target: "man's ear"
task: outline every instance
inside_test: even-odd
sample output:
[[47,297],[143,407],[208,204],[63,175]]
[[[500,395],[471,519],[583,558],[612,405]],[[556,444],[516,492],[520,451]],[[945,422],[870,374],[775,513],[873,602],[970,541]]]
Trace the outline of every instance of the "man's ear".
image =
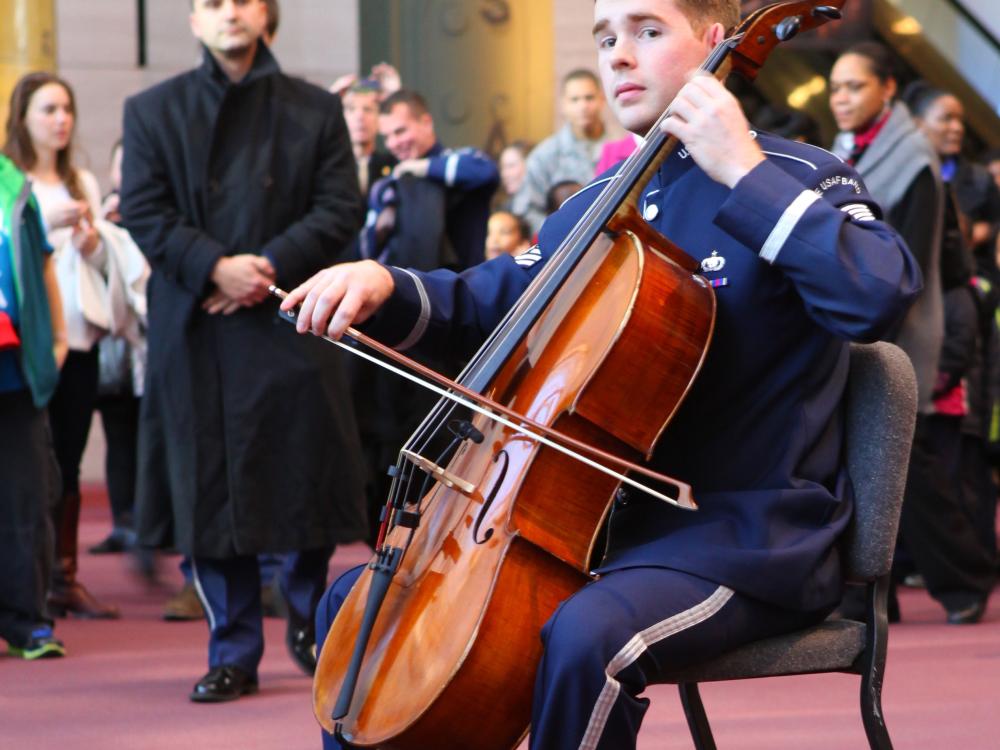
[[710,50],[713,49],[726,37],[726,28],[720,23],[716,22],[707,27],[703,39]]

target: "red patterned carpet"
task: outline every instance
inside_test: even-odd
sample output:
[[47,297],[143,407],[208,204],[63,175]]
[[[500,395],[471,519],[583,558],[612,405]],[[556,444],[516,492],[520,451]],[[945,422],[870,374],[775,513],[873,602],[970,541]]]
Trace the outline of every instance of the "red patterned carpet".
[[[285,654],[283,621],[266,620],[267,648],[261,670],[261,693],[230,704],[194,705],[185,698],[192,684],[205,670],[205,622],[170,623],[160,620],[162,601],[181,581],[174,557],[162,560],[165,589],[146,589],[129,574],[121,557],[81,555],[81,577],[101,598],[120,604],[124,618],[115,622],[59,621],[56,631],[70,650],[66,659],[27,663],[0,656],[0,750],[189,750],[238,748],[242,750],[307,750],[318,748],[318,730],[311,714],[310,683]],[[946,626],[942,611],[922,591],[902,591],[903,623],[892,627],[884,699],[885,714],[898,750],[991,749],[1000,747],[1000,602],[995,600],[983,623],[965,627]],[[704,686],[703,695],[720,748],[738,750],[841,750],[866,747],[857,707],[857,678],[839,675],[823,675]],[[674,689],[659,687],[648,691],[652,704],[639,741],[640,750],[688,749],[692,747]],[[98,492],[89,494],[81,530],[82,548],[101,539],[109,527],[107,507]],[[331,565],[332,573],[366,559],[364,546],[339,549]]]

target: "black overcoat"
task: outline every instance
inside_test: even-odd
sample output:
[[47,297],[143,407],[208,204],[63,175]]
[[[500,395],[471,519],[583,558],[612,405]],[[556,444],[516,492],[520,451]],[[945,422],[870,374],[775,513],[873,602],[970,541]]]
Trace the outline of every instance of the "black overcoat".
[[355,419],[344,377],[341,351],[317,338],[297,336],[292,326],[277,319],[272,301],[225,316],[206,314],[199,306],[214,287],[209,275],[220,257],[248,252],[266,255],[276,268],[278,285],[289,289],[338,259],[359,226],[362,211],[355,165],[338,97],[283,73],[262,43],[248,76],[233,85],[206,51],[203,65],[131,97],[125,104],[122,220],[154,268],[149,289],[149,357],[146,390],[142,405],[137,516],[142,543],[156,547],[173,543],[185,554],[214,557],[322,547],[364,537],[363,475]]

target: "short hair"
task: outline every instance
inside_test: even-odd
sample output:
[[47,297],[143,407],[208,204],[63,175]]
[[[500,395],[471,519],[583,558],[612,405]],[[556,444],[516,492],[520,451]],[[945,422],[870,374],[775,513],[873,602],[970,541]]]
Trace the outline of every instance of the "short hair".
[[561,206],[563,202],[580,190],[583,186],[578,182],[574,180],[561,180],[553,184],[546,193],[546,213],[549,214],[555,213]]
[[561,88],[564,92],[569,83],[573,81],[580,80],[588,80],[594,84],[599,89],[601,89],[601,84],[597,75],[591,70],[582,68],[578,68],[571,71],[565,75],[562,81]]
[[264,0],[267,14],[266,33],[270,39],[276,35],[280,22],[280,8],[278,0]]
[[509,149],[517,151],[520,155],[522,159],[526,159],[534,147],[530,142],[522,139],[517,139],[507,144],[500,150],[500,154]]
[[741,20],[740,6],[740,0],[675,0],[676,6],[687,18],[692,27],[696,32],[700,32],[707,25],[717,22],[722,24],[727,31],[737,27]]
[[518,232],[521,239],[530,242],[533,236],[529,223],[523,216],[510,212],[502,212],[504,213],[508,213],[515,221]]
[[422,95],[415,91],[407,89],[400,89],[384,99],[380,106],[380,114],[389,114],[395,106],[403,104],[407,106],[412,116],[419,117],[429,114],[429,108],[425,99]]
[[850,54],[856,55],[864,58],[868,61],[871,72],[884,84],[889,80],[898,80],[896,62],[892,54],[885,45],[874,41],[864,41],[853,45],[843,52],[838,59]]
[[900,97],[914,116],[923,119],[927,112],[936,101],[949,94],[949,92],[931,85],[923,80],[916,80],[907,85]]

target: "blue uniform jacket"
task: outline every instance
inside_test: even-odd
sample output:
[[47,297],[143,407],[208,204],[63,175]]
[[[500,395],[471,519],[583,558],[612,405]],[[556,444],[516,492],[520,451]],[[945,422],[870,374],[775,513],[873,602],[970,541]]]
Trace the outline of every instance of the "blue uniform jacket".
[[[780,606],[811,611],[833,606],[840,598],[841,576],[836,541],[850,518],[852,491],[842,461],[842,399],[848,370],[848,341],[875,341],[895,325],[921,287],[920,270],[900,237],[879,218],[879,209],[853,170],[827,151],[762,134],[757,139],[768,157],[732,190],[710,179],[683,150],[672,155],[647,187],[640,207],[647,221],[701,262],[704,276],[715,283],[718,308],[714,338],[701,374],[657,445],[654,468],[690,483],[701,510],[689,513],[657,502],[634,500],[613,513],[608,552],[599,571],[646,565],[680,569]],[[539,246],[516,258],[502,257],[458,274],[446,271],[422,273],[392,268],[397,291],[368,327],[372,334],[398,346],[434,351],[459,346],[471,351],[486,337],[597,195],[606,175],[570,199],[541,229]]]
[[[446,149],[438,142],[424,156],[429,162],[426,180],[442,187],[444,192],[443,216],[431,197],[413,189],[408,190],[409,199],[422,204],[409,213],[421,222],[423,226],[408,228],[403,232],[413,237],[423,234],[422,238],[414,240],[403,237],[388,240],[389,247],[381,248],[375,235],[378,216],[387,206],[394,205],[399,201],[401,191],[398,179],[392,176],[380,179],[371,189],[367,216],[361,243],[361,256],[394,262],[393,257],[427,258],[438,254],[441,239],[446,239],[455,255],[455,262],[461,269],[473,266],[483,259],[490,202],[499,182],[499,174],[495,163],[483,152],[472,148]],[[415,251],[415,247],[391,247],[415,242],[426,247]],[[420,212],[438,212],[433,214],[420,217]],[[442,230],[446,237],[440,237]]]

